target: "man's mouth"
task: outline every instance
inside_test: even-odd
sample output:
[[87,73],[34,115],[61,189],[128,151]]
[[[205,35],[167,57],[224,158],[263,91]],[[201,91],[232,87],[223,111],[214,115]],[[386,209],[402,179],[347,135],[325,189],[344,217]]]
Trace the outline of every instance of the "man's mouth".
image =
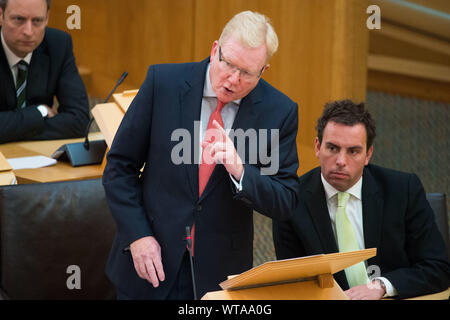
[[224,88],[226,93],[228,94],[232,94],[233,92],[233,91],[225,87]]
[[20,41],[19,43],[22,45],[27,46],[31,46],[35,43],[32,41]]
[[348,174],[347,174],[343,172],[335,171],[333,171],[329,174],[332,176],[336,178],[344,178],[348,177]]

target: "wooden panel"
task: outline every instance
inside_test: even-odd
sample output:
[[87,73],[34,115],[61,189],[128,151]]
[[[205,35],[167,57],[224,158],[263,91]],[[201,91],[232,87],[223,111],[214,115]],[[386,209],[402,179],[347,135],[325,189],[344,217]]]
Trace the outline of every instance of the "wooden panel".
[[[419,3],[411,4],[406,1],[398,2],[400,1],[371,0],[371,4],[379,5],[380,8],[382,19],[423,31],[445,39],[450,39],[450,20],[444,16],[445,12],[437,10],[425,3]],[[418,4],[421,7],[417,7]]]
[[[436,37],[413,26],[399,25],[382,20],[381,30],[370,30],[368,89],[436,101],[450,102],[450,84],[448,78],[450,63],[450,41],[443,38]],[[450,13],[449,1],[436,0],[430,1],[414,0],[413,2],[423,6],[444,12]],[[388,17],[395,16],[389,6],[382,9],[382,17]]]
[[107,144],[108,148],[111,148],[112,143],[116,133],[124,116],[124,112],[122,108],[116,103],[108,103],[104,104],[98,104],[92,109],[92,113],[104,137]]
[[368,58],[368,69],[373,70],[386,72],[433,80],[446,82],[450,84],[450,67],[443,65],[422,62],[398,58],[381,55],[375,55],[371,54]]
[[376,248],[362,250],[349,252],[326,254],[267,262],[242,273],[229,278],[225,281],[221,282],[220,285],[223,291],[208,292],[201,300],[213,300],[218,299],[223,300],[234,299],[247,300],[286,299],[312,299],[316,300],[329,299],[347,299],[340,286],[336,283],[331,275],[359,262],[366,260],[376,255]]
[[234,290],[285,283],[299,280],[312,278],[316,279],[316,276],[329,273],[333,274],[342,270],[359,262],[364,261],[376,255],[376,248],[371,248],[362,250],[348,252],[324,254],[283,260],[270,261],[246,271],[230,279],[225,280],[219,284],[222,289]]
[[405,75],[395,74],[371,70],[368,71],[368,89],[394,94],[398,94],[408,96],[429,100],[450,103],[450,86],[448,82],[434,81],[411,77]]
[[9,163],[6,159],[2,152],[0,152],[0,172],[9,171],[13,170],[12,169],[11,165]]
[[443,64],[450,64],[450,41],[446,41],[412,30],[394,25],[383,21],[381,29],[374,29],[369,32],[369,53],[385,54],[400,57]]
[[11,171],[3,171],[5,172],[0,172],[0,186],[16,184],[17,181],[15,176],[13,172]]
[[192,60],[192,42],[193,8],[194,0],[154,0],[150,1],[134,0],[129,1],[113,0],[80,0],[76,2],[81,10],[81,30],[67,30],[66,19],[70,16],[65,12],[68,6],[74,4],[73,0],[60,0],[52,2],[49,26],[59,28],[71,34],[73,38],[75,53],[78,65],[83,65],[91,70],[90,94],[100,97],[106,97],[118,79],[125,70],[130,74],[118,90],[123,90],[139,88],[144,79],[149,65],[154,63],[175,62],[183,62]]
[[348,298],[337,283],[337,282],[333,280],[333,286],[331,287],[320,289],[315,281],[309,281],[292,283],[281,285],[276,285],[268,287],[263,287],[233,291],[227,290],[209,292],[202,297],[201,300],[348,300]]
[[450,2],[447,0],[408,0],[409,2],[416,3],[416,4],[431,8],[432,9],[441,11],[450,14]]

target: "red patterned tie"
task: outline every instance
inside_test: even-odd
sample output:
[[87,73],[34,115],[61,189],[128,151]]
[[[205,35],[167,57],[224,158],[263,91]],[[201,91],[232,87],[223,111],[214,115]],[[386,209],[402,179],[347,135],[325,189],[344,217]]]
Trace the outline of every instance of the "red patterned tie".
[[[205,161],[204,153],[206,148],[203,148],[202,155],[202,160],[199,167],[199,197],[200,197],[205,188],[210,177],[215,167],[216,163],[212,163],[210,164]],[[208,142],[212,142],[213,139],[206,140],[210,136],[207,134],[208,130],[214,130],[213,121],[216,120],[220,125],[223,129],[224,125],[223,120],[221,115],[221,111],[225,105],[222,101],[218,100],[216,108],[209,118],[207,129],[205,133],[205,140]],[[191,254],[194,255],[194,245],[195,223],[191,230],[192,247]]]
[[[205,158],[205,147],[202,152],[202,159],[201,163],[199,167],[199,197],[200,197],[205,188],[210,177],[213,171],[216,164],[214,163],[208,164]],[[215,120],[219,123],[222,128],[224,127],[223,121],[221,115],[221,111],[224,107],[224,103],[218,100],[216,108],[210,117],[205,135],[204,141],[211,142],[215,139],[212,137],[214,139],[208,139],[209,135],[206,133],[210,130],[214,130],[213,125],[213,121]]]

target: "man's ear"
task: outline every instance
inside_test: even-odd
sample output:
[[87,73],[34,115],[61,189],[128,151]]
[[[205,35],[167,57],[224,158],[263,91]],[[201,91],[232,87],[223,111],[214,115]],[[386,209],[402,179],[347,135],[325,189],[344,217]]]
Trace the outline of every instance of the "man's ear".
[[217,55],[215,54],[218,54],[219,43],[216,39],[216,41],[214,41],[211,49],[210,58],[210,62],[212,62],[213,61],[215,56]]
[[373,153],[373,145],[372,145],[367,152],[366,157],[365,165],[368,165],[369,162]]
[[316,137],[314,143],[314,149],[316,157],[319,158],[320,144],[319,139],[320,138]]
[[263,73],[270,68],[270,64],[266,64],[264,67],[263,72],[262,70],[261,77]]
[[45,26],[48,26],[49,17],[50,13],[49,9],[47,12],[46,23],[45,21]]

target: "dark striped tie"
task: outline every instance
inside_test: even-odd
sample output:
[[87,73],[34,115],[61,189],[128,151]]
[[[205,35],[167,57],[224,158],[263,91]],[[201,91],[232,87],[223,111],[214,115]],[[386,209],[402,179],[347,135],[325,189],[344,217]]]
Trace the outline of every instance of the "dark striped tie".
[[17,63],[18,73],[16,84],[17,109],[18,108],[25,108],[26,106],[26,91],[27,79],[28,67],[28,63],[23,60],[22,60]]

